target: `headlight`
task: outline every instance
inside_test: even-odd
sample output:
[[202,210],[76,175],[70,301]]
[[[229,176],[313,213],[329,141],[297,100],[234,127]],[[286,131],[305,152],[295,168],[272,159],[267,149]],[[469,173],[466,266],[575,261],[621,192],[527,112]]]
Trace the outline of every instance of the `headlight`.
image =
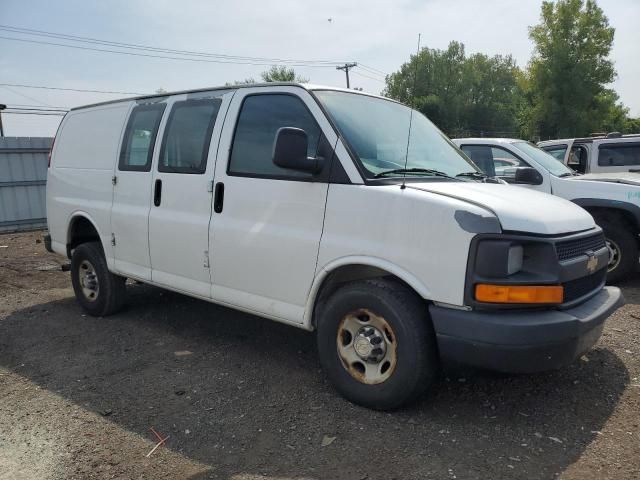
[[509,276],[521,270],[523,265],[523,253],[524,251],[522,245],[513,245],[509,247],[507,258],[507,272]]
[[491,304],[495,306],[501,305],[514,307],[519,305],[563,304],[565,290],[561,284],[559,266],[554,245],[550,242],[531,237],[518,238],[514,235],[490,234],[477,236],[471,245],[466,288],[467,301],[472,305],[483,306]]
[[480,243],[476,254],[476,273],[482,277],[495,278],[503,278],[514,274],[520,271],[523,266],[524,251],[523,246],[512,241],[496,240],[487,240]]

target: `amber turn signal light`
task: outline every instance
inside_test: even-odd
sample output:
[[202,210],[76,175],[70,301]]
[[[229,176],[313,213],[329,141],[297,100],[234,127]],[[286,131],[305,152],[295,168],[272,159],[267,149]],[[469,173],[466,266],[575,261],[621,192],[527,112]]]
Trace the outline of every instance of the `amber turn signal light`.
[[503,285],[477,284],[475,288],[475,299],[480,302],[491,303],[522,304],[562,304],[564,297],[563,287],[558,285],[548,286],[513,286]]

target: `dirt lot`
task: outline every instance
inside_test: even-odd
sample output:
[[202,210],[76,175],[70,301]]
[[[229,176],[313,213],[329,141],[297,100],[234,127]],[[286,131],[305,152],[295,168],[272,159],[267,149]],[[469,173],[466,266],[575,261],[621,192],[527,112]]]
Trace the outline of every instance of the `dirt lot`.
[[[319,368],[314,335],[234,311],[147,286],[131,284],[128,308],[117,316],[101,319],[85,316],[74,301],[68,274],[58,270],[65,259],[45,253],[40,232],[0,236],[0,479],[170,478],[257,479],[329,479],[606,478],[630,479],[640,477],[640,276],[623,286],[628,304],[609,320],[599,344],[583,358],[561,371],[529,376],[500,376],[471,371],[449,370],[432,391],[416,405],[393,413],[380,413],[353,406],[334,393]],[[146,456],[156,443],[151,427],[170,439],[150,456]]]

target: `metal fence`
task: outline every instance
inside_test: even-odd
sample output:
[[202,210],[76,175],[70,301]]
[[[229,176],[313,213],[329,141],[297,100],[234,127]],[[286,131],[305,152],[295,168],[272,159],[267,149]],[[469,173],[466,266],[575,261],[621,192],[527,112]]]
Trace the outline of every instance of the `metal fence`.
[[45,193],[48,163],[48,154],[53,138],[45,137],[0,137],[0,232],[35,229],[46,226],[46,208]]

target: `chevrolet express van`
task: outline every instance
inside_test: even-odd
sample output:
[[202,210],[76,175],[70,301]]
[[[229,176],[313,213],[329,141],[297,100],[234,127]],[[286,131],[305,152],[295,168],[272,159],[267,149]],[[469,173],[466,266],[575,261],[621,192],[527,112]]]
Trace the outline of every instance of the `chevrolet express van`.
[[608,255],[603,233],[586,211],[562,198],[492,182],[424,116],[395,101],[348,90],[305,85],[271,84],[204,89],[115,101],[73,109],[62,120],[52,152],[47,186],[48,248],[71,259],[71,279],[78,302],[91,315],[107,316],[122,307],[126,294],[125,280],[129,278],[317,332],[319,359],[335,388],[353,402],[376,409],[392,409],[414,399],[432,384],[443,358],[506,372],[531,372],[565,366],[599,340],[605,319],[623,302],[618,288],[604,287]]

